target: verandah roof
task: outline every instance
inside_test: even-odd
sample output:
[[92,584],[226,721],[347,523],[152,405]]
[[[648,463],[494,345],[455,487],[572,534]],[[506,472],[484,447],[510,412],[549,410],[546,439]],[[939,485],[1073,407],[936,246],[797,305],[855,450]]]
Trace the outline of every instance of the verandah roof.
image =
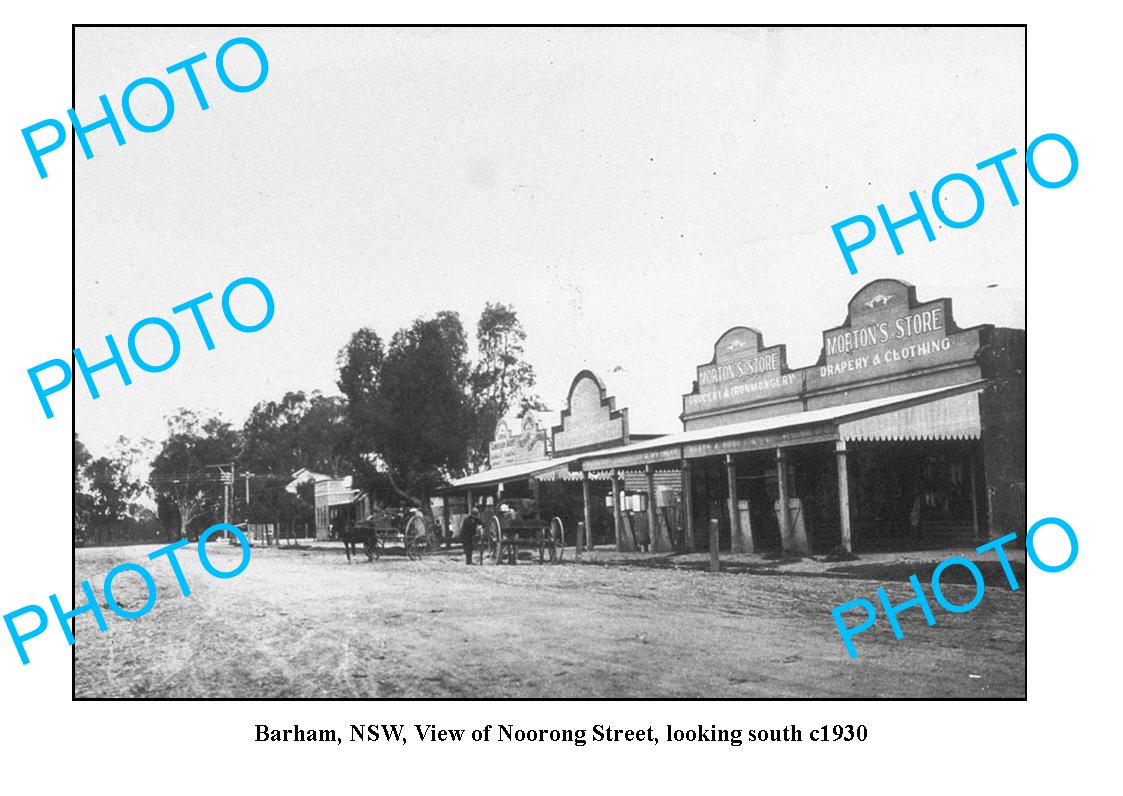
[[452,481],[450,487],[461,489],[494,485],[503,482],[517,481],[539,475],[547,474],[559,468],[568,469],[568,465],[579,458],[578,454],[551,459],[545,459],[531,462],[527,462],[486,470]]
[[[881,398],[673,434],[625,446],[580,455],[581,470],[598,471],[638,466],[642,464],[708,455],[721,452],[715,447],[724,441],[732,442],[757,437],[772,437],[783,432],[802,430],[812,432],[819,426],[825,439],[954,439],[977,438],[981,435],[977,396],[985,382],[981,380],[964,384]],[[814,441],[817,437],[809,437],[792,441]]]
[[[452,481],[450,488],[462,489],[488,486],[535,477],[547,480],[566,478],[571,464],[587,472],[600,472],[716,454],[724,441],[732,451],[739,440],[758,439],[762,442],[775,443],[777,434],[800,431],[811,433],[820,430],[823,439],[864,440],[976,439],[982,434],[977,397],[986,381],[981,380],[964,384],[881,398],[662,436],[624,446],[523,463],[487,470]],[[791,443],[813,441],[820,437],[806,436],[793,439]]]

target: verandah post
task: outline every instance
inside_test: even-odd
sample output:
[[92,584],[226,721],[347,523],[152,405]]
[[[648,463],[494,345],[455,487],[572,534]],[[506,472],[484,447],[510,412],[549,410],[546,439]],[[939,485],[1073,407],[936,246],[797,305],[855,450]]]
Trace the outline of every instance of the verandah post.
[[786,473],[786,457],[784,448],[777,448],[776,453],[778,480],[778,493],[779,510],[778,514],[783,552],[790,552],[794,547],[790,522],[788,506],[789,502]]
[[840,439],[836,443],[836,452],[841,538],[842,549],[847,553],[852,553],[851,532],[851,522],[848,479],[847,445],[845,440]]
[[592,527],[590,495],[590,486],[589,473],[586,471],[582,471],[582,488],[584,515],[584,522],[585,534],[583,538],[587,546],[587,550],[592,551],[593,548],[591,536]]
[[694,552],[695,546],[693,531],[693,524],[694,520],[692,496],[692,474],[690,461],[684,458],[681,465],[683,497],[683,523],[682,540],[683,552],[689,553]]
[[709,524],[709,529],[710,573],[718,573],[720,569],[719,554],[719,520],[715,518],[711,518]]
[[611,476],[613,495],[614,524],[616,549],[618,553],[622,551],[622,540],[623,520],[620,493],[620,481],[618,472],[613,470]]

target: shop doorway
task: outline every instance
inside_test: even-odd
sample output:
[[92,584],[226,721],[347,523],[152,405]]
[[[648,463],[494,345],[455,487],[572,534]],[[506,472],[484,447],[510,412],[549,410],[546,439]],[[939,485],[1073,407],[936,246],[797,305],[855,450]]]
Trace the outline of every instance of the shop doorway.
[[986,530],[985,509],[982,499],[985,488],[978,440],[961,441],[911,441],[851,443],[852,470],[851,501],[855,531],[854,540],[855,552],[933,549],[973,545]]

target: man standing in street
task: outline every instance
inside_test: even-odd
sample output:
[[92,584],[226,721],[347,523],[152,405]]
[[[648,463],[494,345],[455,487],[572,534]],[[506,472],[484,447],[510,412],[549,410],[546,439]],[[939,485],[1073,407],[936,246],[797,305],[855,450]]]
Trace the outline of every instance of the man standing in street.
[[476,508],[472,508],[469,515],[462,524],[460,530],[460,537],[465,555],[467,565],[471,565],[476,533],[480,526],[479,515],[479,510]]

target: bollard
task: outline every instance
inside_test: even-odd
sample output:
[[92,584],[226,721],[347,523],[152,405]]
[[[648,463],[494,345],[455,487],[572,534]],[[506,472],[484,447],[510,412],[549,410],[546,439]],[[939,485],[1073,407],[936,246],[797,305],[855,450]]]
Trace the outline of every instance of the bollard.
[[575,554],[576,560],[580,561],[585,538],[585,525],[584,521],[579,521],[577,525],[577,533]]
[[720,570],[719,555],[719,520],[710,518],[709,535],[710,563],[710,573],[718,573]]

